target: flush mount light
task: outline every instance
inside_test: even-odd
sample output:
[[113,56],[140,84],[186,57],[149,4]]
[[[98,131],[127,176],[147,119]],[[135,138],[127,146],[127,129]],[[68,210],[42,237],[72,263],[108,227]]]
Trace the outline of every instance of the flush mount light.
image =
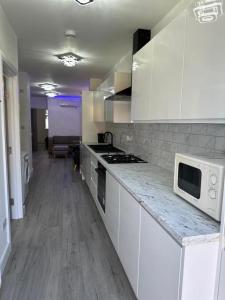
[[40,87],[46,91],[50,91],[54,90],[57,86],[57,85],[50,83],[42,83],[44,84],[40,84]]
[[91,3],[95,1],[93,0],[75,0],[78,4],[82,5],[86,5]]
[[219,16],[223,15],[223,0],[202,0],[204,1],[199,1],[197,2],[195,7],[193,10],[194,13],[197,21],[200,23],[206,23],[215,22],[218,18]]
[[50,98],[52,98],[56,97],[59,93],[55,92],[47,92],[45,95]]
[[57,55],[58,59],[60,59],[65,66],[70,67],[74,67],[77,63],[77,62],[82,60],[82,57],[79,56],[71,52],[67,52],[69,53],[60,54],[62,55]]

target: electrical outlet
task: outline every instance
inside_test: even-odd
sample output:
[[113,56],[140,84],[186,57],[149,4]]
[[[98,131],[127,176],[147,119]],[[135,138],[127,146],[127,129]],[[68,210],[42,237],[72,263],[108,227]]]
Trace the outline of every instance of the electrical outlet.
[[133,136],[131,136],[127,135],[126,138],[127,142],[132,142],[133,140]]

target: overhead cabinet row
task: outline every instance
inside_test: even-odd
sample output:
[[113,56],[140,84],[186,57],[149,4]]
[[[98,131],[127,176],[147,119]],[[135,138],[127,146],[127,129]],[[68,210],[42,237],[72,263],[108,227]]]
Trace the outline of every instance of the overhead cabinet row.
[[225,86],[224,82],[225,74],[225,58],[224,54],[225,44],[225,15],[222,16],[215,22],[207,24],[201,24],[196,20],[192,6],[177,17],[138,52],[133,57],[132,101],[132,115],[131,119],[134,121],[152,121],[175,120],[182,121],[195,120],[201,122],[204,120],[219,122],[225,122],[225,103],[224,99],[225,91]]

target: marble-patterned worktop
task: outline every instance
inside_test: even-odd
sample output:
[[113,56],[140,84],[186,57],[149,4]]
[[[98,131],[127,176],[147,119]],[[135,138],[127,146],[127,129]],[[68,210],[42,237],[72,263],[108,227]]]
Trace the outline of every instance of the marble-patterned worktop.
[[101,154],[97,154],[86,145],[84,145],[106,168],[110,174],[114,176],[121,184],[140,204],[181,246],[186,246],[191,244],[212,242],[220,238],[220,224],[178,196],[173,193],[173,173],[162,168],[148,164],[109,164],[101,158]]

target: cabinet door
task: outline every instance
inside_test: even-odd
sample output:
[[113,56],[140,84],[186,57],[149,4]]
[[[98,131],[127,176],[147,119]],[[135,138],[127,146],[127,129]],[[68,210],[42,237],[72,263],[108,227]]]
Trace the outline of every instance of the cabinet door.
[[150,107],[150,120],[157,120],[180,119],[180,109],[182,93],[182,81],[183,61],[185,37],[186,14],[183,13],[176,18],[167,26],[152,40],[153,46],[153,60],[152,85],[152,93]]
[[135,293],[137,296],[138,280],[138,270],[139,250],[140,228],[140,213],[141,209],[139,203],[122,187],[120,187],[120,217],[119,240],[119,255],[120,259],[128,278]]
[[193,14],[193,7],[188,8],[188,15],[186,33],[186,43],[184,59],[183,92],[183,96],[181,112],[182,119],[194,119],[198,120],[207,119],[225,119],[225,86],[224,82],[225,74],[225,57],[224,53],[225,45],[225,14],[217,18],[217,21],[211,23],[201,24],[196,20]]
[[105,220],[105,224],[110,237],[115,248],[118,253],[119,237],[119,193],[120,185],[107,171],[106,180],[106,201]]
[[105,103],[104,96],[104,92],[99,92],[99,91],[94,93],[94,122],[104,122],[105,120],[104,101]]
[[82,146],[81,155],[81,170],[84,177],[89,188],[90,188],[91,178],[91,156],[89,152],[90,151],[86,149],[85,146]]
[[105,121],[108,122],[113,122],[113,102],[108,100],[106,100],[105,103]]
[[150,42],[137,53],[133,57],[133,66],[132,87],[132,91],[131,114],[131,119],[134,121],[144,121],[150,119],[150,103],[152,99],[151,96],[152,87],[152,83],[151,76],[152,78],[153,60],[153,44]]
[[114,101],[113,104],[113,123],[130,123],[131,121],[131,102],[129,101]]
[[140,250],[139,280],[138,299],[143,300],[155,299],[160,300],[174,300],[178,299],[179,280],[181,253],[181,248],[161,227],[142,207],[141,212],[141,227]]

